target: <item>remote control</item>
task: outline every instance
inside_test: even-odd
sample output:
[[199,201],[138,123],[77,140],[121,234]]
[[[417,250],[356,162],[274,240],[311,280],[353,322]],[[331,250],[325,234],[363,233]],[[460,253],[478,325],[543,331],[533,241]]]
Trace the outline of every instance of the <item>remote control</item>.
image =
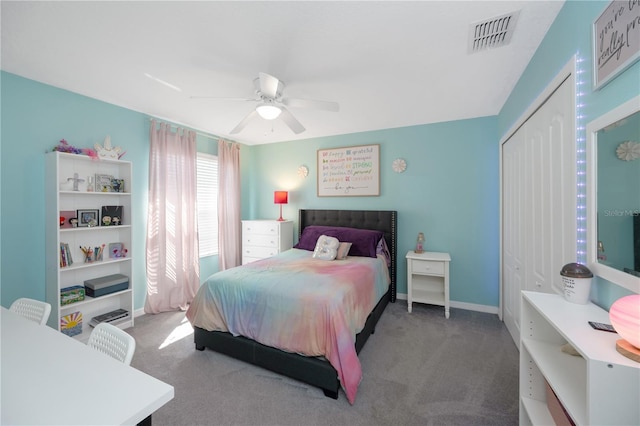
[[597,330],[611,332],[616,333],[616,332],[613,326],[609,324],[607,324],[596,322],[590,321],[588,322],[590,326]]

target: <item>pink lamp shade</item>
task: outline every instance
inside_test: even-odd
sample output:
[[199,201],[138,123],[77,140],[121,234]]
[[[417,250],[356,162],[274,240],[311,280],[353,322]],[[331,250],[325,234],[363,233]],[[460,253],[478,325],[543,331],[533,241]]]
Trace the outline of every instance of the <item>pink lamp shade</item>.
[[[640,354],[640,295],[629,295],[621,298],[615,301],[610,308],[609,313],[610,320],[612,325],[616,331],[630,346],[624,344],[625,342],[617,341],[617,347],[618,351],[631,358],[639,362],[640,360],[633,357],[634,352]],[[620,350],[621,343],[624,350],[626,348],[624,352]]]
[[288,192],[286,191],[274,191],[274,203],[280,205],[280,216],[278,220],[279,221],[283,221],[286,219],[283,219],[282,214],[282,204],[287,204],[288,202]]

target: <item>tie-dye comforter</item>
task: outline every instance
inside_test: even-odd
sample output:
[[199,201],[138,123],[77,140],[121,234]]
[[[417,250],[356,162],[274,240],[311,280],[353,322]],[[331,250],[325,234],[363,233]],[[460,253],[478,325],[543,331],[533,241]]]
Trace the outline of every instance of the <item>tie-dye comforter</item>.
[[296,249],[291,249],[276,256],[213,274],[200,288],[187,312],[187,317],[192,325],[211,331],[222,331],[250,338],[265,345],[308,356],[324,356],[337,371],[340,382],[349,402],[353,404],[362,375],[361,366],[355,350],[355,335],[362,330],[368,316],[382,296],[387,292],[390,280],[384,258],[350,257],[344,260],[326,261],[312,258],[312,252]]

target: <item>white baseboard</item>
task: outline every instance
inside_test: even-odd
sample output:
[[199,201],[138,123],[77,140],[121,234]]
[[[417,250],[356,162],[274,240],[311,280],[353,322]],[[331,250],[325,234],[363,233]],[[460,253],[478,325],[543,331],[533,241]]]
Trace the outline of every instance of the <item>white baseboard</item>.
[[[467,310],[487,313],[494,314],[498,315],[498,307],[494,306],[475,304],[463,302],[454,301],[450,301],[450,307]],[[396,298],[402,300],[407,300],[407,295],[403,293],[397,293]]]
[[145,308],[140,308],[136,310],[134,310],[134,318],[141,316],[145,314],[144,309]]

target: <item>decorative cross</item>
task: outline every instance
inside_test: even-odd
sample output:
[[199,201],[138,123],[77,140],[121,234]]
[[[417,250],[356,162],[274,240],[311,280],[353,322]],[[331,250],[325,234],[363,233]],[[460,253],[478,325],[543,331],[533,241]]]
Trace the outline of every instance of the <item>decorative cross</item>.
[[74,173],[74,177],[72,178],[68,178],[67,181],[72,181],[74,182],[73,187],[73,191],[79,191],[78,186],[78,184],[85,181],[84,179],[80,179],[78,173]]

